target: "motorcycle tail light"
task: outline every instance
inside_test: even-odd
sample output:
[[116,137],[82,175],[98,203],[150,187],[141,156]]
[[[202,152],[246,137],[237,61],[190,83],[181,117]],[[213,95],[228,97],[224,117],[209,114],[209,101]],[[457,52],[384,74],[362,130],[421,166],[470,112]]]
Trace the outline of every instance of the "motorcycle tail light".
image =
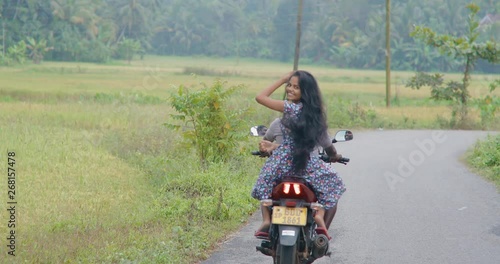
[[288,207],[295,207],[297,205],[296,201],[286,201],[285,206]]
[[302,199],[309,203],[313,202],[317,202],[316,197],[313,192],[308,186],[300,182],[287,181],[279,183],[275,188],[274,186],[271,197],[273,200],[286,199]]
[[283,191],[285,194],[289,194],[290,190],[291,184],[287,183],[285,183],[283,187]]
[[323,206],[323,205],[319,203],[312,203],[311,202],[310,207],[312,210],[316,210],[316,211],[324,207]]
[[273,205],[273,201],[270,199],[263,199],[265,200],[261,200],[260,202],[262,206],[271,206]]
[[283,186],[283,193],[288,194],[290,194],[291,187],[293,186],[293,190],[294,194],[299,195],[300,195],[301,191],[300,185],[298,184],[285,183]]
[[293,184],[293,186],[295,194],[299,195],[301,193],[300,189],[300,185],[298,184]]

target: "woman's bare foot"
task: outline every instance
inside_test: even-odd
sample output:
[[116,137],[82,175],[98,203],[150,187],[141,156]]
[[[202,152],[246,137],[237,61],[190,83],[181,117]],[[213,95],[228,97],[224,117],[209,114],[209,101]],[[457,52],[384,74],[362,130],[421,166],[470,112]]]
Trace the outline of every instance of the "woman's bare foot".
[[317,210],[314,216],[314,219],[318,227],[321,227],[326,229],[326,225],[324,219],[325,211],[324,209],[320,209],[318,210]]
[[261,206],[263,221],[261,225],[257,231],[255,232],[255,236],[258,237],[268,237],[269,233],[269,230],[271,222],[271,214],[269,208],[264,206]]

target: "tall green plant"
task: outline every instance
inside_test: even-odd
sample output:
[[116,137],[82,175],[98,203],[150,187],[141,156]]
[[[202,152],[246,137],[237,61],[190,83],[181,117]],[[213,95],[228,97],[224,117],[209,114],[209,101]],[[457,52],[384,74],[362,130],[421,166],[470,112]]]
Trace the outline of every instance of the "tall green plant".
[[42,61],[44,57],[47,52],[53,49],[53,47],[47,47],[47,42],[44,38],[38,41],[31,37],[27,37],[27,44],[26,46],[29,51],[28,55],[31,60],[32,58],[33,63],[38,64]]
[[26,56],[26,51],[27,47],[25,42],[23,41],[19,41],[18,43],[8,48],[6,57],[8,57],[8,60],[16,62],[20,64],[24,64],[26,62],[27,54]]
[[410,80],[406,87],[417,89],[423,86],[431,86],[431,90],[432,98],[439,100],[451,100],[456,102],[453,107],[452,117],[457,118],[454,126],[463,128],[466,124],[468,113],[468,102],[470,98],[468,90],[471,79],[471,74],[476,63],[479,59],[483,59],[491,63],[496,63],[500,62],[500,48],[497,43],[491,40],[481,43],[477,41],[479,34],[479,23],[476,16],[480,9],[477,5],[473,3],[466,5],[470,12],[467,20],[468,24],[467,32],[466,36],[456,37],[447,34],[442,35],[438,34],[429,28],[417,26],[411,33],[412,37],[422,40],[429,46],[437,48],[440,52],[452,57],[462,59],[464,68],[462,82],[448,82],[444,87],[441,74],[432,75],[420,73]]
[[203,168],[210,162],[223,162],[227,160],[235,150],[239,142],[247,138],[244,118],[242,118],[246,110],[241,108],[235,109],[228,105],[229,99],[243,86],[232,86],[225,89],[225,83],[217,79],[210,87],[202,83],[202,89],[195,91],[191,91],[183,85],[179,86],[177,92],[171,95],[170,100],[171,105],[178,112],[170,116],[175,120],[181,121],[182,125],[176,124],[165,124],[171,128],[181,130],[184,138],[189,144],[195,148]]
[[480,111],[481,123],[483,129],[487,129],[494,128],[494,124],[498,126],[495,121],[500,121],[500,118],[495,115],[500,109],[500,97],[493,95],[493,91],[498,87],[500,87],[500,79],[498,79],[493,81],[490,85],[490,93],[483,97],[478,99],[474,100],[475,104]]
[[127,60],[129,64],[133,58],[134,55],[138,53],[142,49],[140,41],[126,38],[124,38],[118,45],[117,55],[119,58],[123,58]]

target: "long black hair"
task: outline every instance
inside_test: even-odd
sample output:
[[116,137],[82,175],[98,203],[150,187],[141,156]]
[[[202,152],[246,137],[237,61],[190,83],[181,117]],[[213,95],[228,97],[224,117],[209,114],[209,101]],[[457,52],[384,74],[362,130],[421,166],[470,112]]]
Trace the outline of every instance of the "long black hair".
[[294,142],[293,153],[293,166],[295,173],[301,173],[306,167],[310,157],[310,153],[327,131],[326,116],[324,109],[322,96],[316,80],[309,72],[298,70],[292,76],[297,76],[299,80],[299,84],[301,95],[302,110],[298,118],[293,120],[289,118],[283,118],[282,122],[285,127],[289,129],[292,138]]

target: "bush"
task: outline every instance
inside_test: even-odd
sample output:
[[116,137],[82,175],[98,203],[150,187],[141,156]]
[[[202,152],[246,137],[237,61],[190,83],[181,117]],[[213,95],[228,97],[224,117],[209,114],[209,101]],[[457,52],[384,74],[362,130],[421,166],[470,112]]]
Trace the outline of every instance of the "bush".
[[375,111],[371,109],[365,110],[358,102],[354,103],[348,100],[344,100],[340,98],[336,101],[329,101],[328,107],[327,109],[328,113],[329,127],[335,128],[348,127],[368,127],[372,128],[376,127],[383,126],[382,121],[379,120]]
[[500,98],[492,93],[498,87],[500,87],[500,79],[497,79],[490,84],[490,93],[482,98],[478,98],[473,101],[476,107],[480,110],[481,124],[481,129],[488,129],[495,128],[495,125],[499,126],[498,125],[499,118],[496,114],[500,108]]
[[229,158],[236,148],[238,143],[247,137],[247,125],[243,116],[248,110],[241,107],[227,107],[227,103],[230,98],[241,86],[233,86],[225,89],[225,82],[217,80],[209,87],[202,83],[202,89],[192,92],[184,86],[180,85],[176,93],[171,95],[170,102],[172,106],[178,113],[171,115],[172,118],[181,122],[183,124],[165,124],[169,127],[178,130],[182,128],[182,135],[187,142],[189,147],[194,147],[203,166],[210,162],[224,162]]
[[[26,52],[27,46],[25,42],[23,41],[19,41],[18,43],[12,46],[8,47],[7,51],[5,55],[1,54],[0,55],[0,65],[4,65],[9,66],[15,63],[23,65],[27,60],[27,56]],[[3,48],[0,44],[0,48],[2,48],[3,50]]]
[[119,59],[125,59],[130,63],[134,56],[134,55],[139,53],[142,49],[141,44],[139,40],[136,40],[124,38],[123,40],[118,43],[117,48],[115,53],[115,57]]
[[469,154],[467,159],[470,165],[475,168],[480,170],[484,176],[488,179],[492,181],[500,188],[500,134],[495,136],[488,136],[486,140],[477,142],[473,150]]

